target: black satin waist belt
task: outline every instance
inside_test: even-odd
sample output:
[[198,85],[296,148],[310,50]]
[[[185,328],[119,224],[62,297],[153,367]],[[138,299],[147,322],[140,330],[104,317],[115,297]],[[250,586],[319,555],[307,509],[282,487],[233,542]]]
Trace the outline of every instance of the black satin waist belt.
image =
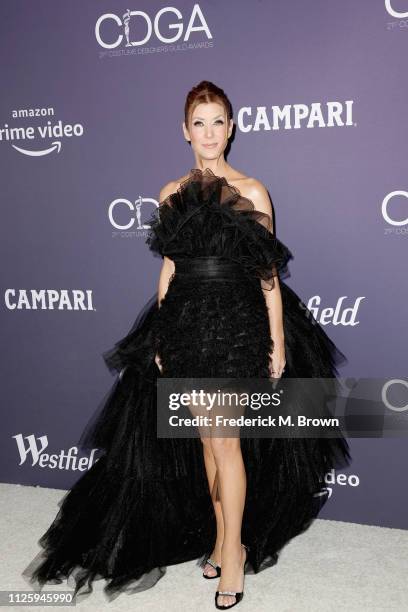
[[219,256],[205,256],[185,259],[175,260],[175,276],[180,278],[195,277],[224,280],[248,278],[248,273],[242,265]]

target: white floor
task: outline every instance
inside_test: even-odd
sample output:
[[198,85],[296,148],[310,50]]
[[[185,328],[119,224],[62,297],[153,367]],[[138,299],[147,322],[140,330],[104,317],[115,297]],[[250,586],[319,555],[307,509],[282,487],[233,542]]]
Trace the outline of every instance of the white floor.
[[[315,612],[408,611],[408,531],[317,519],[307,531],[293,539],[282,551],[277,565],[256,575],[246,575],[245,580],[245,596],[236,611],[285,612]],[[0,570],[0,590],[30,590],[21,572],[39,551],[38,540],[58,512],[57,503],[66,492],[59,490],[0,483],[0,504],[2,555]],[[94,582],[94,592],[85,600],[70,608],[62,609],[127,611],[142,610],[178,612],[202,610],[206,611],[215,610],[214,595],[218,581],[208,581],[201,578],[200,568],[193,562],[168,567],[166,574],[153,589],[129,596],[124,594],[109,602],[103,592],[104,580]],[[51,608],[36,606],[13,606],[10,610],[37,611]],[[46,590],[72,590],[66,584],[46,586]]]

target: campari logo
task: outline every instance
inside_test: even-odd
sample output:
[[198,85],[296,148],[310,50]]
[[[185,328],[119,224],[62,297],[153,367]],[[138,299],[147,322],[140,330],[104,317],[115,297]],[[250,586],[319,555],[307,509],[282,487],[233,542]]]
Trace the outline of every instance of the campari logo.
[[8,310],[53,310],[96,311],[93,305],[93,295],[92,290],[72,289],[23,289],[7,288],[4,294],[4,301],[5,305]]
[[269,131],[288,130],[305,128],[310,129],[314,128],[353,127],[357,125],[353,119],[353,100],[340,101],[314,102],[309,104],[303,103],[286,104],[282,106],[274,105],[268,107],[264,106],[252,107],[243,107],[238,110],[237,119],[237,126],[240,131],[245,133],[250,132]]

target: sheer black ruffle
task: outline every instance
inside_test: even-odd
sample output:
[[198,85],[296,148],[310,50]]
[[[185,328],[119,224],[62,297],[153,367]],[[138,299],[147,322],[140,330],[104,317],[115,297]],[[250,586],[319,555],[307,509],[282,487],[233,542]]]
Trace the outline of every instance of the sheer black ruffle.
[[249,199],[241,195],[238,189],[227,182],[225,178],[214,175],[211,170],[192,169],[187,179],[183,181],[177,191],[166,198],[160,205],[149,221],[151,228],[146,242],[153,252],[171,259],[199,257],[205,255],[218,255],[240,264],[251,274],[259,278],[263,289],[271,290],[274,286],[274,279],[277,275],[286,276],[288,261],[293,257],[290,251],[271,231],[272,221],[269,215],[256,209],[254,203]]

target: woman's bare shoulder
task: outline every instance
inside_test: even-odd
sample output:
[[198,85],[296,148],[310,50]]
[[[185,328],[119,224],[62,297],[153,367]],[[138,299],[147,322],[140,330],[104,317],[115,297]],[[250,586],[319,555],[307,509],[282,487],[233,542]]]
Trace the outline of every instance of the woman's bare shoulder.
[[160,191],[159,198],[159,203],[163,202],[166,198],[174,193],[176,193],[180,186],[182,182],[183,182],[190,176],[187,174],[176,180],[172,180],[165,184]]
[[242,175],[229,179],[230,184],[236,187],[240,192],[242,196],[254,201],[264,200],[269,198],[268,192],[264,184],[259,180],[253,177],[244,175],[240,173]]
[[188,180],[190,177],[190,173],[187,173],[178,179],[173,182],[175,185],[177,190],[179,188],[181,184]]
[[170,181],[164,185],[161,189],[159,195],[159,204],[161,204],[165,200],[172,194],[177,191],[177,185],[175,181]]
[[273,224],[273,213],[271,200],[268,191],[263,183],[259,180],[253,177],[245,177],[239,185],[239,181],[235,184],[242,196],[250,200],[256,209],[266,214],[268,218],[267,220],[267,224],[269,231],[273,232],[274,225]]

